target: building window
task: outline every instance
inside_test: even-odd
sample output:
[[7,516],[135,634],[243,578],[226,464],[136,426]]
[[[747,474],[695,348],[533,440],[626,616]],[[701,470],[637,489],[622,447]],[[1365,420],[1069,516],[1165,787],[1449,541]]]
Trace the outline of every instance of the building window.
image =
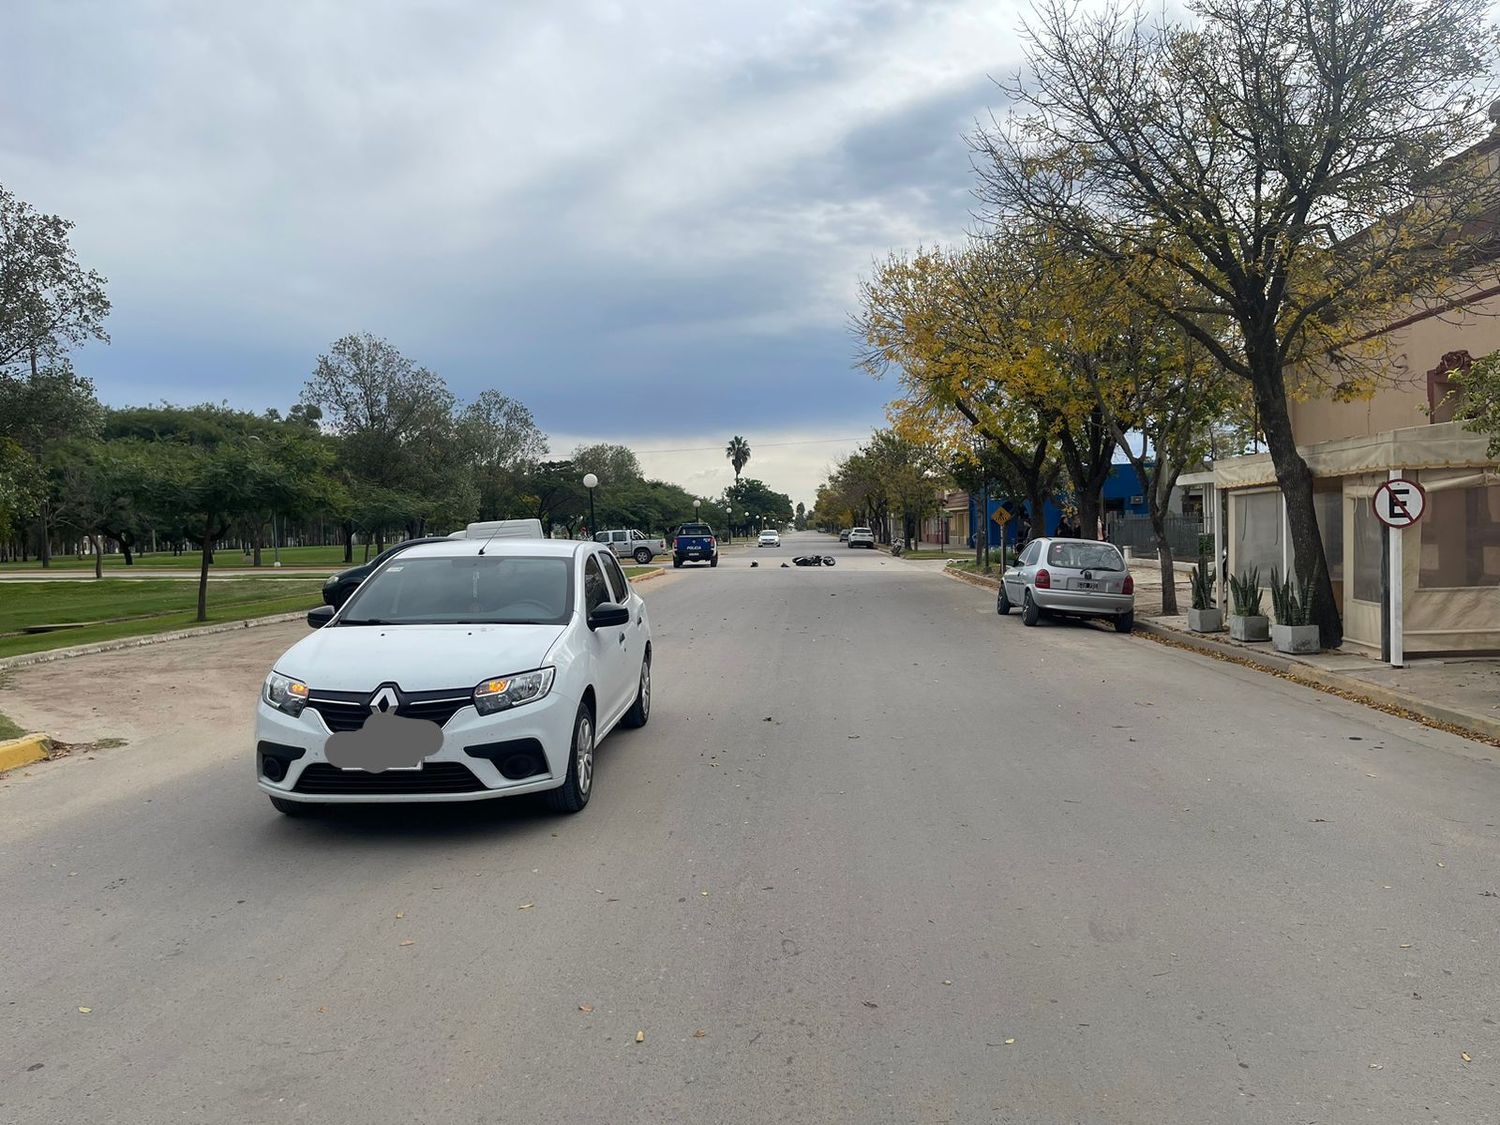
[[1354,553],[1353,597],[1357,600],[1378,603],[1382,602],[1382,525],[1373,512],[1371,499],[1359,498],[1354,501],[1353,533],[1354,537]]
[[1484,487],[1456,488],[1428,491],[1427,507],[1421,520],[1421,553],[1419,587],[1425,589],[1500,586],[1500,484]]
[[1343,551],[1344,547],[1343,524],[1343,501],[1342,482],[1334,482],[1334,488],[1319,488],[1314,494],[1315,511],[1331,580],[1336,583],[1343,580]]
[[1242,574],[1252,568],[1259,568],[1261,581],[1269,583],[1273,567],[1279,574],[1283,569],[1282,531],[1282,498],[1279,492],[1270,491],[1256,493],[1234,494],[1233,499],[1236,506],[1236,524],[1235,565],[1237,573]]

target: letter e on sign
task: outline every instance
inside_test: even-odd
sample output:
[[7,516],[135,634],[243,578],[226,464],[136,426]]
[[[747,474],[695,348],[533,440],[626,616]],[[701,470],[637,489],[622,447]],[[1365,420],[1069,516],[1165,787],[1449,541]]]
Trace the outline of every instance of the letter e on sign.
[[1398,478],[1382,482],[1375,492],[1372,501],[1374,513],[1385,525],[1394,529],[1403,529],[1416,523],[1424,513],[1426,504],[1425,492],[1417,482]]

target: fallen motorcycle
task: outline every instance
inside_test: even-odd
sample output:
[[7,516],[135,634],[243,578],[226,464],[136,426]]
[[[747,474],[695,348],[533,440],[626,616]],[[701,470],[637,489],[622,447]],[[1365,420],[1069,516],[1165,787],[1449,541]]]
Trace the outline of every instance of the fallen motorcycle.
[[831,567],[836,565],[836,560],[831,556],[822,556],[813,555],[809,556],[800,556],[796,557],[792,560],[794,565],[799,566],[827,566]]

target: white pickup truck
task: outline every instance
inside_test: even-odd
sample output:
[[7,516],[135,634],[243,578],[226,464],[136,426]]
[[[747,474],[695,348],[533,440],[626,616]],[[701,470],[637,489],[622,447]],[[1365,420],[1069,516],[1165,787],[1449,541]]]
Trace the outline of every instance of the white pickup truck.
[[640,564],[650,563],[656,556],[667,554],[666,542],[660,538],[651,538],[636,529],[600,531],[594,535],[595,541],[608,546],[617,557],[630,558]]

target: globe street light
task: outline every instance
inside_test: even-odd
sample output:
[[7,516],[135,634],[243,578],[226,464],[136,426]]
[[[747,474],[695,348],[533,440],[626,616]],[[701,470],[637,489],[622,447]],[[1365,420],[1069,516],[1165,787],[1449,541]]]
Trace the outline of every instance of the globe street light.
[[594,492],[599,482],[598,477],[591,472],[585,475],[582,482],[589,492],[590,512],[590,536],[596,536],[598,532],[595,516]]

